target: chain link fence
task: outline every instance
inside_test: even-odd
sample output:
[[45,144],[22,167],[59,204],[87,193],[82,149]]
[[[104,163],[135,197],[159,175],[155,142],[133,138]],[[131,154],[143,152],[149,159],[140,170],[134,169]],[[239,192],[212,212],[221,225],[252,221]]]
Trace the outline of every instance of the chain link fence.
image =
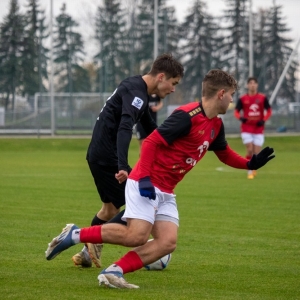
[[[52,134],[57,135],[91,135],[96,120],[105,102],[111,93],[98,94],[100,93],[76,93],[72,94],[66,93],[56,93],[53,98],[54,108],[54,124],[51,124],[51,98],[49,93],[37,94],[32,98],[19,100],[15,102],[14,109],[6,110],[0,106],[0,134],[3,135],[48,135]],[[273,105],[273,113],[271,118],[266,124],[266,132],[300,132],[300,103],[284,104],[279,106]],[[226,133],[240,133],[240,123],[233,115],[233,109],[229,109],[225,115],[221,116],[225,125]],[[164,105],[163,109],[158,112],[158,124],[161,124],[167,117],[178,105],[169,105]],[[54,132],[51,131],[54,127]]]

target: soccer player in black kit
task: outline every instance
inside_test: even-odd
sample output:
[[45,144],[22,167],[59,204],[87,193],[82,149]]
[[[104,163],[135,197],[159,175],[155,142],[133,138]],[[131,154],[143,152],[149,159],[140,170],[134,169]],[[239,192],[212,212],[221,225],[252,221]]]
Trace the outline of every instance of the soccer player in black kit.
[[[149,73],[143,76],[139,75],[130,77],[122,81],[106,102],[99,115],[96,122],[88,149],[86,158],[101,200],[102,206],[99,212],[92,218],[91,226],[100,225],[105,223],[116,215],[120,211],[120,207],[125,204],[125,188],[126,180],[131,169],[128,163],[128,151],[132,135],[132,128],[139,120],[148,135],[157,127],[151,116],[149,110],[149,95],[155,94],[162,99],[167,95],[175,91],[175,87],[183,76],[183,66],[169,54],[162,54],[156,58]],[[101,267],[101,257],[102,245],[98,244],[86,243],[82,251],[74,255],[72,259],[75,265],[80,265],[84,267],[91,267],[93,261],[96,267]]]

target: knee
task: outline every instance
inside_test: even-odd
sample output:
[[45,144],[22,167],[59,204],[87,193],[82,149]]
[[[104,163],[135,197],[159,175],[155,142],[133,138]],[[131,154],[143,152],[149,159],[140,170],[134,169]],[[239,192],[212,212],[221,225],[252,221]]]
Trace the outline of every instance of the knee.
[[166,254],[170,254],[170,253],[174,252],[177,246],[176,240],[172,241],[168,241],[165,246],[166,252]]
[[119,214],[120,209],[117,209],[112,203],[106,204],[108,203],[104,203],[101,208],[97,215],[100,219],[107,220],[107,221],[114,217],[118,212]]
[[130,234],[124,239],[125,241],[125,245],[123,246],[132,247],[136,247],[144,245],[148,240],[148,237],[146,235]]

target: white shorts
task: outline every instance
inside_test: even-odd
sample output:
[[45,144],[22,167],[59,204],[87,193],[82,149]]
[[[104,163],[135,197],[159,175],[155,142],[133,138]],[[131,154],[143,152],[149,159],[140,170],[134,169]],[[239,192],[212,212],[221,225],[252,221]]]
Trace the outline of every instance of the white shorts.
[[156,195],[156,199],[152,200],[146,197],[141,196],[139,190],[137,181],[131,179],[127,179],[125,191],[126,208],[123,216],[122,220],[126,221],[126,218],[141,219],[149,222],[153,225],[155,221],[170,221],[174,223],[179,227],[179,216],[177,208],[176,199],[175,200],[176,195],[162,192],[161,190],[155,187]]
[[245,132],[241,133],[243,144],[247,144],[252,143],[257,146],[262,146],[264,142],[264,134],[258,134],[246,133]]

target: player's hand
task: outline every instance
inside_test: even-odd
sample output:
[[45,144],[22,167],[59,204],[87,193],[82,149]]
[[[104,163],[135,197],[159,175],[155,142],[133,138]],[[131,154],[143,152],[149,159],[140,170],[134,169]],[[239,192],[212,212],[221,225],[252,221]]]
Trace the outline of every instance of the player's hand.
[[150,199],[155,200],[156,198],[155,188],[154,188],[153,184],[152,184],[149,176],[148,176],[141,178],[139,181],[139,187],[140,195],[144,197],[148,197]]
[[266,147],[260,152],[256,155],[255,153],[247,164],[249,170],[256,170],[260,168],[266,164],[267,162],[275,157],[274,153],[274,149],[269,147]]
[[244,117],[240,117],[239,119],[242,123],[246,123],[248,120],[248,119]]
[[127,181],[128,176],[128,172],[124,170],[119,170],[119,172],[115,174],[115,178],[117,179],[120,184],[123,183],[126,179]]
[[261,120],[259,121],[255,124],[259,127],[263,126],[265,122],[264,120]]

